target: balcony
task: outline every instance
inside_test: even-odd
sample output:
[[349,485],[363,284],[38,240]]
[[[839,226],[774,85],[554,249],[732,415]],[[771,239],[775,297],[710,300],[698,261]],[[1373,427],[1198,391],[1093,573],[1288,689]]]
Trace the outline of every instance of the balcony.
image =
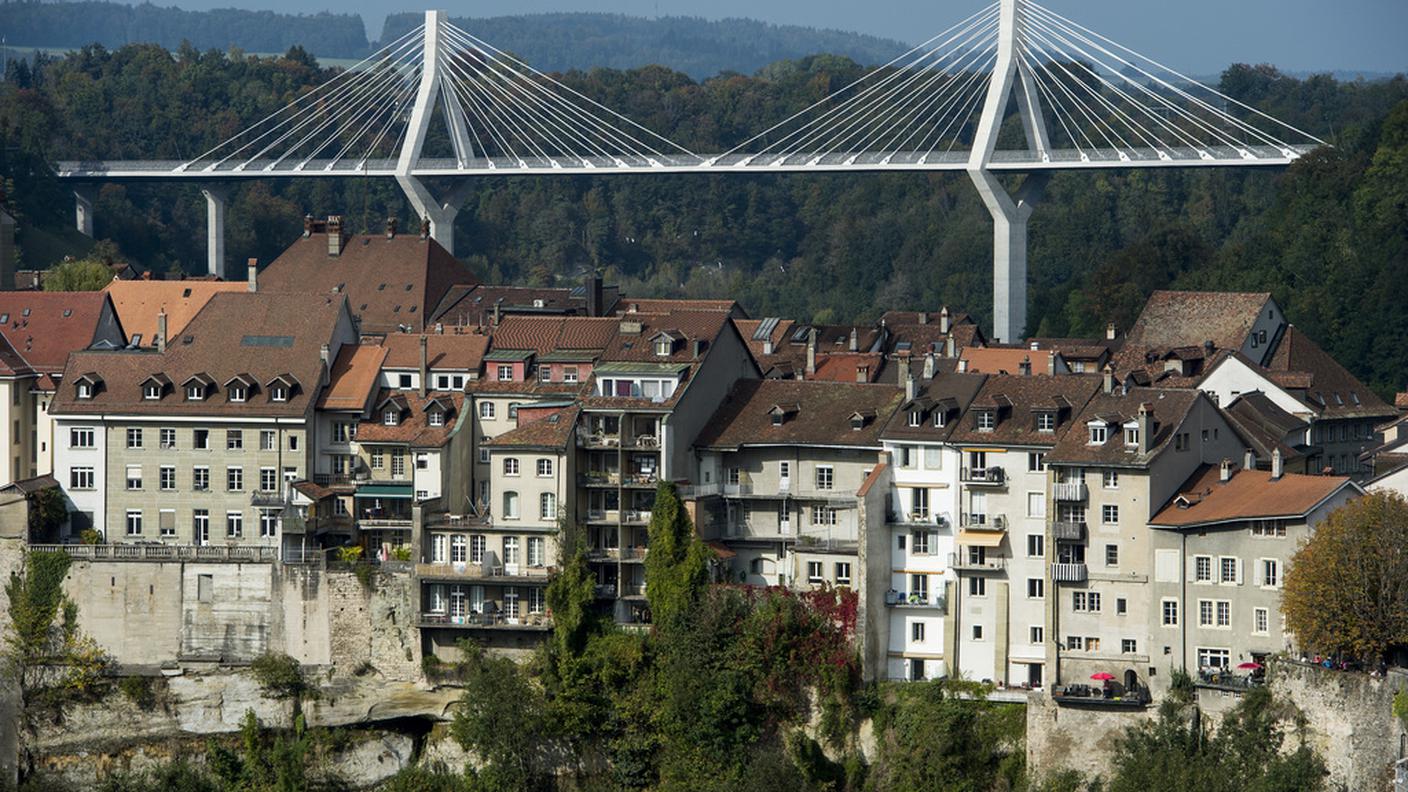
[[993,466],[984,468],[962,468],[960,472],[960,481],[975,486],[1005,486],[1005,472],[1003,468]]
[[1053,493],[1055,500],[1065,502],[1082,502],[1088,499],[1088,488],[1084,481],[1056,482],[1053,487]]
[[647,510],[632,509],[625,512],[625,523],[632,525],[641,525],[648,524],[652,517],[651,511]]
[[1149,705],[1151,698],[1148,688],[1138,685],[1131,689],[1126,689],[1122,686],[1113,686],[1106,688],[1083,684],[1073,684],[1052,689],[1052,698],[1059,705],[1083,707],[1117,709],[1143,709]]
[[961,553],[951,553],[948,558],[950,568],[957,570],[981,572],[999,572],[1006,568],[1007,558],[999,556],[985,556],[980,558]]
[[729,497],[749,496],[754,494],[754,486],[750,483],[728,483],[723,485],[722,492],[724,496]]
[[617,595],[617,586],[613,583],[599,584],[594,586],[594,590],[595,596],[599,599],[614,599]]
[[658,449],[660,444],[657,436],[648,434],[641,434],[627,440],[625,444],[626,448],[633,448],[651,450]]
[[1057,521],[1052,523],[1053,536],[1056,541],[1082,541],[1085,535],[1086,525],[1085,521]]
[[949,529],[949,522],[944,516],[936,514],[920,512],[905,513],[892,513],[887,514],[887,522],[892,526],[935,527],[942,529]]
[[129,561],[140,562],[185,561],[247,563],[258,562],[266,563],[278,561],[278,548],[258,545],[236,546],[208,545],[120,544],[96,544],[44,545],[36,544],[28,547],[33,552],[63,552],[75,560],[92,561]]
[[1001,532],[1007,530],[1007,522],[1006,515],[1000,514],[973,513],[960,514],[960,524],[962,528],[978,531],[990,531]]
[[291,494],[283,492],[257,491],[251,495],[251,506],[258,507],[282,507],[291,504]]
[[610,434],[602,432],[591,432],[578,429],[578,442],[584,447],[590,449],[615,449],[621,447],[621,438],[619,434]]
[[528,614],[518,617],[512,617],[499,613],[474,613],[455,615],[434,612],[421,614],[421,627],[438,628],[490,629],[513,629],[543,631],[551,629],[553,620],[545,614]]
[[890,607],[903,608],[914,608],[935,609],[946,612],[946,599],[941,595],[931,595],[927,592],[912,592],[908,593],[891,590],[885,594],[885,604]]
[[1194,686],[1220,690],[1235,691],[1243,691],[1264,685],[1266,681],[1265,675],[1247,674],[1236,674],[1227,669],[1216,668],[1200,669],[1194,681]]
[[618,524],[620,517],[620,511],[616,509],[605,510],[603,509],[590,509],[587,515],[587,522],[590,524]]
[[516,583],[547,583],[549,577],[554,570],[548,567],[528,567],[520,564],[510,569],[501,564],[433,563],[417,563],[414,568],[418,577],[425,578],[476,580],[499,580]]
[[648,552],[648,548],[643,546],[629,547],[621,548],[620,553],[621,560],[626,561],[643,561],[646,557]]
[[589,471],[578,476],[578,482],[579,486],[588,487],[618,487],[621,482],[621,476],[619,472],[611,471]]
[[1085,563],[1052,563],[1051,568],[1053,582],[1059,583],[1079,583],[1087,580],[1087,567]]
[[624,486],[629,487],[646,487],[653,488],[659,483],[658,474],[654,472],[641,472],[627,475],[624,479]]
[[681,485],[676,488],[680,499],[689,500],[719,495],[721,491],[721,485],[717,483],[708,483],[704,484],[695,484]]

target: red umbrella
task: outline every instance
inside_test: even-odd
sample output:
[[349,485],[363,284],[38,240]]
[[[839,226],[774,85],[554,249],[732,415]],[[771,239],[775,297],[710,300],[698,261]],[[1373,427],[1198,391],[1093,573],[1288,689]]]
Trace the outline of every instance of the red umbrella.
[[1247,661],[1239,664],[1237,668],[1241,670],[1258,670],[1263,668],[1263,665],[1259,663],[1251,661]]
[[1115,679],[1115,676],[1106,672],[1098,672],[1091,675],[1090,679],[1100,681],[1107,681]]

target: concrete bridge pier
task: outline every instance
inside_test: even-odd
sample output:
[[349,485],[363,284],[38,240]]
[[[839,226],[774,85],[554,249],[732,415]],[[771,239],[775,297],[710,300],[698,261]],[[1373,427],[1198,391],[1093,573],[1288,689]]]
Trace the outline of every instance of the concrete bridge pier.
[[75,220],[77,231],[90,238],[94,237],[94,203],[97,198],[98,188],[93,185],[82,185],[74,188],[75,204]]
[[206,185],[201,190],[207,202],[207,273],[226,279],[225,242],[225,229],[228,188],[217,185]]
[[473,179],[460,180],[443,200],[437,199],[419,178],[409,175],[399,175],[395,177],[417,216],[430,222],[430,236],[454,256],[454,222],[473,185]]
[[1045,172],[1029,174],[1015,196],[1010,196],[998,177],[986,169],[969,171],[970,176],[992,217],[994,226],[994,302],[993,331],[995,339],[1005,343],[1020,343],[1024,337],[1027,321],[1027,224],[1036,203],[1040,198],[1048,178]]

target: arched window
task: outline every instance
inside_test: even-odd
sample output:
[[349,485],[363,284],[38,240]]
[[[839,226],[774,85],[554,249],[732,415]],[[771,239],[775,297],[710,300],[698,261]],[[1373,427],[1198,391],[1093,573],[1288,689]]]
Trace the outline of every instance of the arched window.
[[517,519],[519,516],[519,500],[518,493],[513,491],[505,491],[503,498],[503,512],[502,517],[506,519]]

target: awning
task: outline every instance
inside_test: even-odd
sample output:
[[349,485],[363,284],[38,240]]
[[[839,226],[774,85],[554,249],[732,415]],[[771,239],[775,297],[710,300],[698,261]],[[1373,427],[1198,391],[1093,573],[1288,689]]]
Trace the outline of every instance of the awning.
[[369,484],[360,486],[355,493],[356,498],[373,497],[387,499],[411,499],[413,495],[412,485],[385,484]]
[[1001,543],[1004,533],[1000,531],[988,531],[960,529],[957,539],[957,543],[963,545],[986,547],[998,547]]

